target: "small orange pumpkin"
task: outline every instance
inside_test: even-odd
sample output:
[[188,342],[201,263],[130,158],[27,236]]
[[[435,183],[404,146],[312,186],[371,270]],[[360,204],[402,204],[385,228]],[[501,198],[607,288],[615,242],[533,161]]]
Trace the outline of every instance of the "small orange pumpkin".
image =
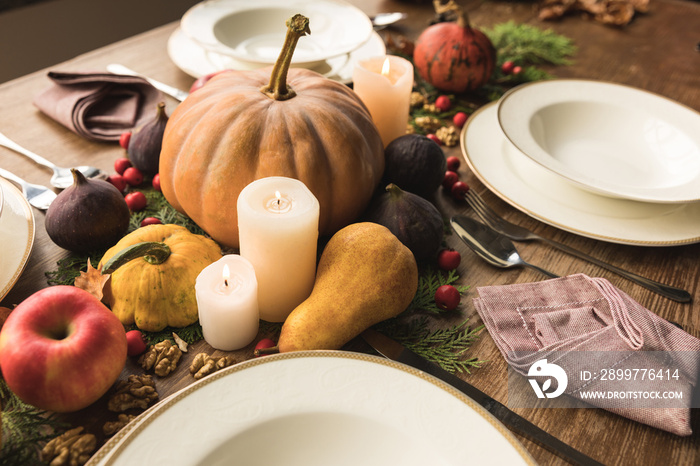
[[176,209],[186,214],[220,244],[238,248],[237,199],[242,189],[256,179],[272,176],[285,176],[302,180],[320,202],[320,235],[329,235],[357,219],[365,209],[383,174],[384,154],[382,141],[368,111],[358,96],[346,86],[307,69],[288,69],[298,39],[309,32],[307,18],[296,15],[287,22],[288,30],[282,52],[274,67],[250,71],[231,71],[219,74],[193,93],[172,112],[165,131],[160,160],[160,178],[163,195]]

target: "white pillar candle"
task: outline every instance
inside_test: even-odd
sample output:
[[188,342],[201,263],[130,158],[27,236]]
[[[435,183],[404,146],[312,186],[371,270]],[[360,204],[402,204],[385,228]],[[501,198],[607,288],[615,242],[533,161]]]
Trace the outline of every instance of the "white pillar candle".
[[217,349],[227,351],[243,348],[253,341],[258,333],[259,323],[259,315],[257,299],[258,287],[254,269],[251,263],[240,255],[226,255],[201,271],[196,280],[195,287],[199,318],[205,341]]
[[386,56],[374,57],[358,61],[353,70],[353,89],[370,111],[371,116],[380,134],[385,147],[393,140],[405,134],[409,117],[410,97],[412,91],[414,73],[412,64],[406,59],[396,56]]
[[258,280],[258,300],[261,319],[271,322],[283,322],[292,310],[310,295],[315,279],[317,246],[319,222],[319,202],[302,181],[285,177],[267,177],[252,182],[242,190],[237,201],[240,254],[252,263]]

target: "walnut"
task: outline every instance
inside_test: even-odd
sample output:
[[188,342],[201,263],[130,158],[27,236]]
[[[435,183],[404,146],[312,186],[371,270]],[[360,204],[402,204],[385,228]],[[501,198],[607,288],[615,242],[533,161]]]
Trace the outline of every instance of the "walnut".
[[413,108],[421,107],[425,105],[427,101],[426,97],[421,93],[419,92],[415,92],[415,91],[410,94],[410,107]]
[[442,126],[441,122],[438,118],[430,116],[423,116],[421,117],[416,117],[414,121],[417,126],[426,131],[430,132],[434,131]]
[[137,417],[136,415],[118,414],[118,420],[113,422],[109,421],[105,423],[103,427],[103,431],[106,436],[111,436],[115,434],[124,427],[130,422]]
[[198,353],[195,357],[190,367],[190,372],[197,380],[202,378],[205,376],[231,365],[235,363],[235,359],[230,356],[226,356],[218,358],[215,358],[205,353]]
[[449,147],[453,147],[458,143],[459,139],[459,132],[456,127],[452,126],[440,127],[435,134],[445,146]]
[[423,110],[427,112],[435,114],[440,113],[440,111],[434,103],[425,103],[423,106]]
[[52,466],[61,466],[65,465],[74,466],[83,465],[88,461],[95,449],[97,444],[96,437],[90,433],[82,434],[83,427],[77,427],[66,432],[48,442],[40,452],[40,457],[43,462],[48,462]]
[[181,350],[169,340],[165,340],[153,345],[149,346],[148,350],[139,358],[138,362],[145,370],[149,370],[153,369],[156,375],[162,377],[166,376],[175,370],[182,354]]
[[108,402],[108,409],[113,412],[122,412],[132,408],[146,409],[150,403],[157,400],[159,395],[155,389],[155,384],[151,375],[130,375],[127,381],[120,381],[116,388],[116,393],[112,396]]

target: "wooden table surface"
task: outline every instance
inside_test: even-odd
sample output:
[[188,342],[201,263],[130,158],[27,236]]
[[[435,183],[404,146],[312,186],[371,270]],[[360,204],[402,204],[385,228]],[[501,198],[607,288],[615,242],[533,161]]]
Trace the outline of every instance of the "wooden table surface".
[[[551,29],[573,39],[578,49],[573,65],[549,69],[558,76],[596,79],[627,84],[657,93],[700,111],[700,53],[695,49],[700,39],[700,3],[675,0],[652,0],[648,14],[640,15],[626,28],[611,28],[575,15],[550,24],[537,21],[535,3],[496,1],[466,3],[472,25],[486,27],[511,20]],[[519,251],[530,261],[561,275],[580,273],[604,277],[658,315],[679,323],[696,335],[700,325],[700,312],[693,312],[700,297],[700,244],[665,247],[645,247],[614,244],[574,235],[536,221],[491,194],[462,163],[459,174],[506,218],[532,229],[543,236],[554,239],[639,274],[691,291],[694,303],[680,304],[659,296],[598,267],[537,243],[519,243]],[[700,440],[698,416],[693,416],[694,435],[683,438],[634,422],[599,409],[517,409],[526,418],[604,464],[700,464]],[[112,173],[113,161],[124,154],[119,145],[89,142],[42,115],[31,103],[34,96],[48,85],[46,69],[0,85],[0,131],[27,148],[65,166],[92,164]],[[173,23],[52,66],[53,70],[104,70],[108,63],[120,63],[156,79],[186,90],[195,79],[178,69],[167,56],[166,42],[178,24]],[[459,321],[469,316],[475,324],[481,323],[471,302],[478,286],[533,282],[543,277],[528,269],[500,270],[483,263],[453,235],[446,241],[462,253],[461,283],[471,287],[461,300]],[[37,237],[27,267],[11,291],[0,304],[11,307],[47,285],[45,275],[66,252],[53,244],[44,230],[44,212],[34,210]],[[468,354],[489,362],[464,378],[500,401],[507,401],[506,364],[490,336],[484,330]],[[352,0],[368,14],[398,10],[409,12],[409,18],[391,31],[415,39],[433,15],[429,2]],[[0,148],[0,165],[31,182],[49,184],[50,172],[13,152]],[[201,341],[189,352],[175,374],[157,381],[161,399],[194,381],[187,371],[190,358],[200,351],[221,354]],[[67,418],[76,425],[83,425],[102,441],[100,412],[101,402]],[[468,212],[467,206],[439,193],[435,200],[445,215]],[[522,442],[540,464],[556,464],[561,460],[524,438]],[[239,362],[253,357],[251,348],[232,353]],[[459,147],[445,150],[447,155],[461,155]],[[168,114],[178,102],[167,97]],[[139,369],[130,361],[123,375]]]

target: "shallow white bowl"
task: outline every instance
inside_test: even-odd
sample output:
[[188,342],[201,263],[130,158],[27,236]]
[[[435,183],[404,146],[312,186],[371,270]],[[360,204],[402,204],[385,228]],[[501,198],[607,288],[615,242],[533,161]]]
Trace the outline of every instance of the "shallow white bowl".
[[286,21],[295,14],[302,14],[309,18],[310,34],[301,38],[297,44],[292,60],[292,65],[307,67],[353,51],[369,40],[373,30],[370,19],[358,8],[341,0],[321,0],[312,2],[307,0],[259,0],[255,2],[248,0],[212,0],[199,3],[186,12],[180,21],[183,32],[207,50],[247,62],[267,65],[276,62],[286,35]]
[[671,100],[652,93],[623,85],[585,80],[563,79],[529,83],[515,88],[504,95],[498,105],[498,119],[504,134],[521,151],[540,165],[588,190],[604,195],[647,202],[668,203],[700,201],[700,113]]

